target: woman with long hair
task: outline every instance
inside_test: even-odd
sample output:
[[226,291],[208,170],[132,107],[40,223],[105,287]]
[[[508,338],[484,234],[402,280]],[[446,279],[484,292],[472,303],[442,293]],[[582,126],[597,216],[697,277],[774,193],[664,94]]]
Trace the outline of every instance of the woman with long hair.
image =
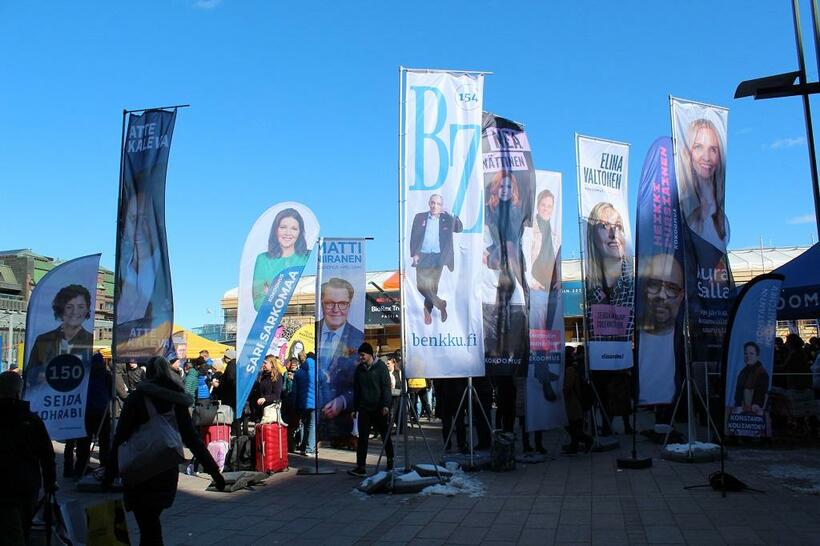
[[680,197],[682,213],[690,229],[702,238],[725,253],[728,240],[728,223],[725,213],[725,155],[723,143],[715,126],[711,121],[702,118],[694,120],[687,128],[684,145],[680,148],[681,154],[680,167],[676,174],[680,182]]
[[[625,227],[621,215],[610,202],[599,202],[592,210],[587,220],[586,245],[588,252],[585,268],[587,301],[588,305],[603,304],[630,308],[629,318],[624,336],[631,335],[634,317],[632,312],[633,302],[634,280],[631,250],[626,247]],[[594,337],[594,321],[589,320],[590,335]]]
[[303,218],[295,208],[287,208],[280,211],[275,217],[271,227],[267,250],[257,256],[254,268],[252,288],[252,296],[254,309],[258,311],[272,283],[279,273],[288,268],[295,267],[303,267],[307,261],[309,252],[305,236],[305,227]]
[[495,338],[501,350],[506,345],[505,339],[510,328],[510,318],[509,307],[516,285],[524,286],[522,274],[523,252],[521,246],[521,238],[523,229],[520,191],[517,179],[510,171],[499,171],[494,175],[487,194],[485,223],[489,237],[489,243],[484,252],[484,262],[490,270],[499,270],[496,301],[497,315]]

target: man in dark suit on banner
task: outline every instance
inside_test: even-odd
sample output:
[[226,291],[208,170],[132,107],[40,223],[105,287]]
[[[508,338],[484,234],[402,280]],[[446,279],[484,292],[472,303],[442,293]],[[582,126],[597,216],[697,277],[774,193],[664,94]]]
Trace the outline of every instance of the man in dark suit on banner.
[[447,320],[446,301],[438,296],[439,281],[445,265],[452,272],[454,268],[453,233],[460,233],[463,229],[462,221],[444,210],[442,196],[434,193],[428,201],[429,211],[416,214],[413,221],[410,240],[410,252],[413,267],[416,267],[417,288],[424,298],[424,322],[428,325],[432,323],[432,311],[434,307],[439,310],[442,323]]
[[353,395],[353,381],[356,367],[358,363],[358,347],[365,341],[363,332],[348,322],[348,316],[354,293],[354,287],[345,279],[334,277],[323,283],[320,290],[322,313],[322,319],[316,323],[316,335],[319,363],[319,400],[321,411],[319,425],[320,438],[346,442],[352,430],[351,412]]

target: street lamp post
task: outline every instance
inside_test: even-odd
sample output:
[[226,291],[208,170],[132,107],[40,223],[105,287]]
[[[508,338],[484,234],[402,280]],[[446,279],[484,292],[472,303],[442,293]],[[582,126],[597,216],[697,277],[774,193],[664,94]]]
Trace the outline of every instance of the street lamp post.
[[[744,81],[739,84],[736,90],[734,99],[752,96],[755,100],[786,97],[800,95],[802,99],[812,181],[812,190],[815,208],[815,225],[820,239],[820,186],[818,182],[817,162],[815,150],[811,112],[809,96],[820,92],[820,82],[808,83],[806,73],[799,8],[799,0],[791,0],[798,62],[798,67],[797,71]],[[818,9],[816,0],[810,0],[813,25],[813,30],[818,67],[820,69],[820,23],[817,16]]]

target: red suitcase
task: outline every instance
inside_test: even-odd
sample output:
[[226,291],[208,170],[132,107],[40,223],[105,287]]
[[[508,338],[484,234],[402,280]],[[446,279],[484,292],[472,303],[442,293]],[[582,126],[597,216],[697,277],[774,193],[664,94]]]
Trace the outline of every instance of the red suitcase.
[[257,424],[255,429],[256,447],[256,471],[261,472],[280,472],[288,468],[287,451],[287,428],[281,425],[275,423],[273,424]]
[[210,442],[220,440],[230,443],[231,428],[230,425],[213,425],[207,426],[200,427],[203,443],[207,446]]

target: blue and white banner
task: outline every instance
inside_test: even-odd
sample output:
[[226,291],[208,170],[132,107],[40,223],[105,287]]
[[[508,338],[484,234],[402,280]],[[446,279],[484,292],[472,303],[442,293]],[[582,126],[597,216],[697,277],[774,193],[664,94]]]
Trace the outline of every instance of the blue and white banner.
[[319,370],[318,377],[319,439],[334,442],[344,441],[350,438],[353,425],[352,415],[353,381],[358,359],[358,349],[364,340],[365,318],[366,267],[365,238],[322,238],[319,243],[318,254],[316,301],[317,317],[315,333]]
[[319,223],[311,210],[302,204],[293,202],[282,202],[268,209],[255,222],[245,242],[240,264],[236,347],[239,353],[237,364],[237,411],[240,416],[266,355],[277,351],[271,345],[291,297],[295,290],[319,233]]
[[43,420],[53,441],[86,437],[85,413],[90,361],[93,348],[94,316],[100,255],[96,254],[75,259],[56,266],[41,279],[32,291],[27,310],[23,399],[30,401],[31,410]]
[[633,367],[632,340],[634,325],[634,282],[633,249],[627,196],[629,145],[603,139],[576,135],[577,170],[585,289],[587,339],[586,347],[590,370],[618,370]]
[[562,178],[560,173],[537,170],[535,174],[535,198],[532,204],[532,226],[525,228],[522,240],[526,279],[529,290],[529,354],[526,373],[525,431],[547,430],[567,424],[563,392],[563,386],[565,345],[561,274],[562,217]]
[[730,314],[726,347],[723,356],[723,365],[725,385],[725,432],[729,435],[751,437],[771,437],[771,423],[767,408],[768,395],[773,371],[774,347],[776,332],[776,315],[784,276],[776,274],[765,274],[757,277],[743,286]]
[[645,159],[638,191],[636,241],[636,260],[637,264],[635,310],[637,321],[637,335],[636,344],[640,383],[639,403],[644,405],[672,403],[683,374],[678,371],[684,369],[683,320],[683,304],[685,297],[684,259],[681,232],[681,220],[671,138],[662,136],[652,144]]
[[483,318],[480,288],[484,267],[484,198],[481,141],[483,90],[483,75],[475,73],[454,73],[406,70],[402,101],[406,106],[402,144],[405,161],[401,174],[402,217],[401,222],[402,327],[407,377],[430,378],[484,376]]
[[167,169],[177,110],[148,110],[141,114],[130,113],[123,152],[123,176],[120,189],[117,231],[117,262],[115,280],[115,298],[114,355],[118,361],[146,362],[154,356],[165,356],[174,350],[171,338],[173,326],[173,299],[165,223],[165,193]]

